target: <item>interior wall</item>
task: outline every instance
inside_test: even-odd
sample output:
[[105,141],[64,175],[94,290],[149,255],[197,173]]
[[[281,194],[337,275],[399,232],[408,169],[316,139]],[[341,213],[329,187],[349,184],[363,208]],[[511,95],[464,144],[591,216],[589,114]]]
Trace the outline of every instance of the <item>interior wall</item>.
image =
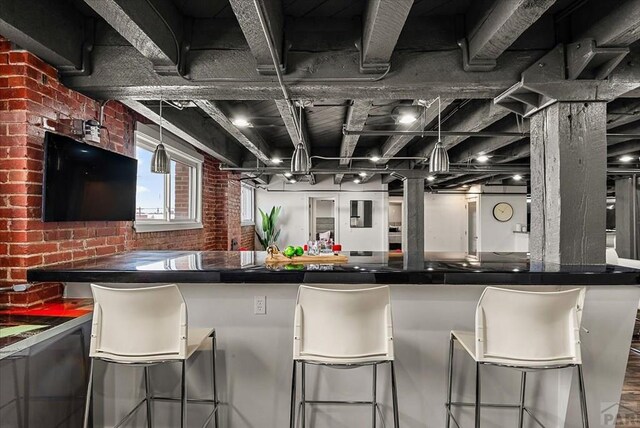
[[[528,235],[514,233],[517,224],[526,225],[527,217],[526,186],[485,186],[480,190],[485,193],[480,194],[478,208],[478,251],[487,252],[501,252],[528,251]],[[509,203],[513,208],[513,217],[508,222],[500,222],[493,217],[493,207],[500,202]],[[494,194],[499,191],[503,194]],[[527,242],[522,242],[525,237]]]
[[443,194],[425,193],[425,251],[445,251],[462,252],[466,251],[466,231],[467,227],[466,218],[466,198],[464,194]]
[[[336,229],[335,234],[337,243],[341,244],[344,251],[385,251],[388,247],[387,223],[388,217],[388,200],[387,185],[381,184],[379,180],[373,180],[363,184],[347,183],[335,186],[332,176],[318,176],[316,185],[300,182],[291,185],[284,178],[276,176],[271,181],[269,185],[256,188],[256,209],[269,210],[274,206],[281,206],[282,210],[278,224],[281,229],[281,233],[277,243],[280,248],[289,245],[302,245],[308,241],[311,233],[309,223],[309,198],[334,198],[336,202]],[[350,204],[350,200],[373,200],[372,228],[350,228]],[[259,229],[262,225],[256,225]]]

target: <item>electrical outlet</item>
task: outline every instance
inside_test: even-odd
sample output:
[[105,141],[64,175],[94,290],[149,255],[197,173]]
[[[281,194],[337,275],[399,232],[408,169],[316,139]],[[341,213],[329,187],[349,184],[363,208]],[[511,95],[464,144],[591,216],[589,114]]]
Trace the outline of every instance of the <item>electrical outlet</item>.
[[254,314],[257,315],[265,315],[266,313],[266,296],[254,296]]

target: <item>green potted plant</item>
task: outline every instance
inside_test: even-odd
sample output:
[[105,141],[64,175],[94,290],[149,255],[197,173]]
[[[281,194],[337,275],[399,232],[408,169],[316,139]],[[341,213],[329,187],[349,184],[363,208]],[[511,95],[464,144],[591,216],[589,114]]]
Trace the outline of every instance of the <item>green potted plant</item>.
[[256,227],[256,234],[260,243],[264,248],[265,250],[271,245],[275,244],[279,236],[281,230],[276,228],[276,223],[282,208],[273,206],[269,214],[267,214],[260,209],[259,210],[262,220],[262,235]]

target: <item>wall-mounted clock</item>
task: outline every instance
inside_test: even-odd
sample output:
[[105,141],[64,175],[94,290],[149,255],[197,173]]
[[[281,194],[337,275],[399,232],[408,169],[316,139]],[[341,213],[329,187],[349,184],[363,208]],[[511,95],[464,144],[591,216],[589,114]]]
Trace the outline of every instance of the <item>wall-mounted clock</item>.
[[508,203],[504,202],[500,202],[495,205],[493,209],[493,215],[495,219],[501,222],[506,222],[510,220],[513,216],[513,207]]

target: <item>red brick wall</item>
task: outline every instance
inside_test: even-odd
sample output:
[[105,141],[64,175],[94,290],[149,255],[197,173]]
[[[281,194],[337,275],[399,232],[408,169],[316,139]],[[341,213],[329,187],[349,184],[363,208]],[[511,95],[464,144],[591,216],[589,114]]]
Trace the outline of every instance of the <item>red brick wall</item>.
[[255,225],[250,225],[248,226],[241,226],[241,247],[247,250],[255,250]]
[[[130,222],[80,222],[44,223],[40,220],[43,167],[43,140],[45,131],[50,130],[65,134],[70,130],[63,122],[67,119],[97,119],[100,106],[98,102],[65,87],[58,81],[56,70],[30,53],[16,49],[9,41],[0,37],[0,287],[25,281],[27,269],[31,267],[87,258],[115,253],[130,249],[173,249],[196,250],[230,249],[232,239],[240,240],[240,185],[237,177],[219,170],[217,161],[206,154],[203,172],[203,229],[155,233],[135,233]],[[130,156],[134,156],[134,123],[141,118],[121,104],[113,101],[106,104],[104,125],[109,128],[110,142],[102,132],[100,147]]]

